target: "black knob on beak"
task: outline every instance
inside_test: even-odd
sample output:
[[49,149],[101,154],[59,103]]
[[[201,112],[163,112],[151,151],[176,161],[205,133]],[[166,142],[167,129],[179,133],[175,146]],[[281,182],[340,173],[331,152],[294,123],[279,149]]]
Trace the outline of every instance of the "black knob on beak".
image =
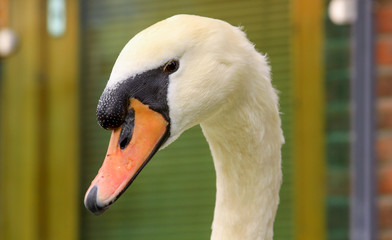
[[127,114],[129,103],[129,97],[125,93],[124,89],[120,88],[114,88],[116,89],[105,90],[101,96],[98,104],[96,113],[98,122],[100,126],[106,129],[113,129],[117,128],[122,125],[125,120]]

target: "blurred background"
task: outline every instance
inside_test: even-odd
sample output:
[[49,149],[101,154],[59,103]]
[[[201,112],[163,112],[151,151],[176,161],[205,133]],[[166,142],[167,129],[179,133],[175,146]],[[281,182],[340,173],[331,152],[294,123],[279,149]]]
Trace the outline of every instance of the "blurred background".
[[282,165],[284,177],[279,208],[275,223],[275,240],[297,240],[392,239],[392,0],[358,0],[356,6],[354,0],[168,0],[164,1],[152,0],[0,0],[0,239],[8,240],[169,239],[209,239],[215,199],[215,174],[209,149],[199,127],[191,128],[173,144],[156,155],[126,192],[103,216],[95,217],[83,207],[84,194],[104,159],[110,133],[100,128],[95,119],[96,106],[118,54],[127,41],[138,32],[158,21],[180,12],[222,19],[236,26],[243,26],[249,38],[260,52],[267,53],[272,67],[273,84],[280,92],[280,102],[285,140]]

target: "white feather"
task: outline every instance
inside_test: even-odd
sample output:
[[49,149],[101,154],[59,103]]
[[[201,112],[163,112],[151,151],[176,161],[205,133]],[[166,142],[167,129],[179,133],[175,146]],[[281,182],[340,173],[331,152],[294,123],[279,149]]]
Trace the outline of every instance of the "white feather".
[[168,101],[171,124],[170,137],[164,146],[171,143],[184,131],[195,125],[200,124],[211,148],[217,177],[217,195],[211,239],[218,240],[240,239],[245,240],[270,240],[273,236],[273,224],[279,200],[279,191],[281,183],[281,146],[284,142],[282,133],[278,107],[278,98],[270,79],[270,68],[265,57],[256,51],[252,43],[248,41],[245,34],[240,29],[220,20],[190,15],[177,15],[157,23],[141,32],[128,42],[118,57],[107,85],[109,88],[130,77],[162,65],[172,58],[179,59],[180,69],[169,77]]

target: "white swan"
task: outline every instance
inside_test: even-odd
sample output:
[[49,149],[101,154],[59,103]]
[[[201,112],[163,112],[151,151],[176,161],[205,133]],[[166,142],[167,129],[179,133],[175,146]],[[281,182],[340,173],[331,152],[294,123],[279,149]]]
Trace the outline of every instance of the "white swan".
[[105,161],[86,194],[85,201],[86,207],[95,214],[100,214],[121,195],[156,151],[172,142],[184,131],[199,123],[212,151],[216,173],[217,193],[211,239],[218,240],[252,240],[259,239],[268,240],[273,238],[273,224],[279,200],[279,191],[281,183],[281,146],[284,141],[280,125],[277,95],[271,84],[270,75],[270,68],[264,56],[257,52],[241,30],[223,21],[191,15],[177,15],[157,23],[141,32],[129,41],[121,52],[113,68],[110,78],[98,104],[97,117],[101,126],[113,131]]

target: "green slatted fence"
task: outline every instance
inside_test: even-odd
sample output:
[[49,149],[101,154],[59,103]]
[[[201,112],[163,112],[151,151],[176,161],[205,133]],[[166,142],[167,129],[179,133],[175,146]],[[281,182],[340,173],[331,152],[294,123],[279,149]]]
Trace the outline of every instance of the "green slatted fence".
[[[351,30],[350,26],[339,26],[332,23],[325,13],[325,41],[324,45],[325,59],[325,67],[326,71],[325,76],[326,98],[327,102],[326,109],[326,144],[327,154],[326,158],[327,162],[327,187],[328,193],[326,201],[327,221],[327,240],[342,240],[349,239],[349,219],[350,173],[349,169],[350,135],[350,104],[350,38]],[[326,6],[331,2],[326,0],[325,4]]]

